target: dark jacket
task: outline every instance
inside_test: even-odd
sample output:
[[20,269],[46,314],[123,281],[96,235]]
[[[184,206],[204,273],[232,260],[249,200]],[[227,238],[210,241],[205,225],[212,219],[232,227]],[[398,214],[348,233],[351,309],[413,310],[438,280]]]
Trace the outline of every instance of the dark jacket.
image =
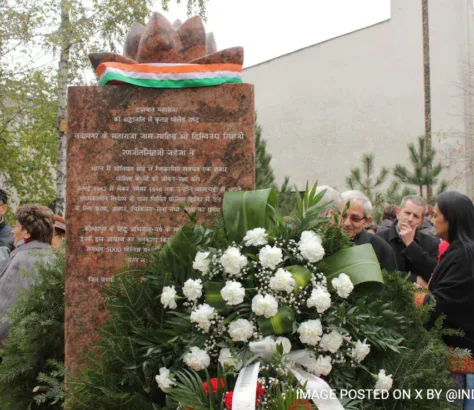
[[430,219],[425,218],[421,225],[419,226],[417,230],[420,232],[425,233],[423,234],[434,236],[435,232],[435,230],[433,224],[428,220]]
[[357,245],[361,245],[369,243],[372,244],[380,265],[382,269],[389,271],[397,271],[397,266],[395,256],[390,246],[381,239],[375,235],[368,233],[365,229],[361,229],[363,230],[354,238],[354,243]]
[[35,240],[17,247],[11,254],[8,263],[0,273],[0,346],[8,334],[8,322],[3,321],[11,307],[15,304],[18,294],[21,289],[29,289],[34,283],[34,273],[32,277],[24,277],[23,272],[31,273],[37,263],[43,261],[47,262],[52,256],[50,244],[39,242]]
[[439,241],[434,237],[417,231],[413,242],[407,248],[398,234],[397,227],[398,223],[397,219],[390,228],[381,232],[377,232],[377,236],[389,244],[394,253],[397,263],[398,269],[404,277],[409,278],[412,282],[416,282],[418,274],[428,283],[432,273],[437,265],[437,261]]
[[0,224],[0,232],[4,232],[0,236],[0,246],[4,246],[8,248],[9,248],[10,252],[13,249],[14,237],[13,233],[10,227],[7,226],[5,221],[3,217],[2,223],[1,221]]
[[378,229],[377,232],[380,230],[381,231],[389,229],[393,224],[393,221],[389,219],[384,219],[381,224],[380,224]]
[[474,266],[469,262],[464,249],[459,241],[454,241],[450,246],[433,274],[432,279],[429,285],[430,294],[425,298],[425,304],[433,299],[437,302],[434,311],[432,311],[430,324],[432,325],[439,315],[445,315],[446,318],[443,324],[443,328],[462,329],[465,333],[465,337],[444,336],[443,338],[446,344],[450,346],[470,349],[474,353]]

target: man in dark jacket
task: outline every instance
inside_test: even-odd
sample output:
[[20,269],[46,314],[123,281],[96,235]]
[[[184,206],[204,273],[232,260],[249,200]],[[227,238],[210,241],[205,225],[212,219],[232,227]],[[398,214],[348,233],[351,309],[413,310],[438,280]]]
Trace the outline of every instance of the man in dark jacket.
[[390,246],[377,236],[369,233],[365,230],[365,226],[369,225],[372,220],[372,205],[369,199],[362,193],[358,191],[347,191],[342,194],[344,208],[348,201],[350,205],[343,217],[343,221],[342,226],[356,245],[360,245],[370,243],[374,250],[382,269],[389,271],[397,271],[397,266],[395,256]]
[[429,281],[432,273],[437,265],[438,248],[439,242],[435,237],[420,232],[418,228],[423,223],[427,207],[427,205],[423,198],[415,195],[410,195],[403,198],[400,206],[397,212],[397,219],[389,229],[377,233],[377,236],[381,238],[389,244],[395,255],[397,262],[398,269],[402,274],[413,282],[426,285]]
[[4,216],[8,209],[8,205],[7,204],[8,200],[8,196],[6,192],[2,189],[0,189],[0,247],[7,247],[10,252],[13,248],[14,237],[11,228],[6,223]]

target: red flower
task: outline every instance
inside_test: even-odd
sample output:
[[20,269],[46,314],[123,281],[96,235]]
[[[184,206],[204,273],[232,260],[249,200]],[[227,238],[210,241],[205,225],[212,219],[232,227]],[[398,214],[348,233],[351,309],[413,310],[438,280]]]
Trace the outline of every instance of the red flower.
[[[231,391],[225,394],[224,399],[224,403],[226,407],[228,410],[232,410],[233,393],[235,392]],[[265,392],[261,383],[259,382],[257,383],[256,392],[256,405],[258,405],[260,401],[260,397],[264,395]]]
[[[218,386],[218,379],[216,378],[212,378],[211,381],[213,392],[217,392]],[[203,383],[203,387],[207,395],[208,393],[209,395],[209,388],[208,383],[207,381]],[[225,386],[224,378],[223,380],[221,377],[220,381],[221,387],[224,388]]]
[[224,403],[226,407],[228,410],[232,410],[233,392],[234,391],[231,391],[226,393],[224,399]]

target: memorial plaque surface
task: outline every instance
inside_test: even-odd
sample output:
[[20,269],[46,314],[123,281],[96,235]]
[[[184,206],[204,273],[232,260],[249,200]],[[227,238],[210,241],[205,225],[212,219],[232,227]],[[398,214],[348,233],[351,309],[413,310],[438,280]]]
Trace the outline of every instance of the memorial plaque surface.
[[218,87],[173,90],[169,89],[146,89],[127,86],[71,87],[69,93],[67,196],[67,213],[68,225],[66,293],[66,363],[69,370],[76,371],[84,361],[84,357],[97,339],[96,328],[106,316],[101,290],[104,283],[112,280],[113,272],[127,265],[142,262],[141,258],[133,255],[149,252],[148,246],[139,249],[133,244],[140,240],[151,245],[163,245],[188,218],[179,206],[184,204],[189,211],[197,210],[200,223],[209,220],[220,211],[224,191],[253,189],[255,182],[254,109],[253,85],[245,84],[225,84]]

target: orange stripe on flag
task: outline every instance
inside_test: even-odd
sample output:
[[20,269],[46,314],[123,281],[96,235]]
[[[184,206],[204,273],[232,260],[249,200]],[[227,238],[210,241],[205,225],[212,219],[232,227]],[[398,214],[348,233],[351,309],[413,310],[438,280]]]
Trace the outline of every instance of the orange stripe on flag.
[[172,66],[155,66],[143,64],[128,64],[113,62],[106,62],[100,64],[96,70],[96,72],[99,77],[103,74],[107,67],[111,67],[130,72],[154,73],[159,74],[187,73],[198,72],[216,72],[223,71],[242,72],[242,66],[237,64],[200,64],[194,65]]

